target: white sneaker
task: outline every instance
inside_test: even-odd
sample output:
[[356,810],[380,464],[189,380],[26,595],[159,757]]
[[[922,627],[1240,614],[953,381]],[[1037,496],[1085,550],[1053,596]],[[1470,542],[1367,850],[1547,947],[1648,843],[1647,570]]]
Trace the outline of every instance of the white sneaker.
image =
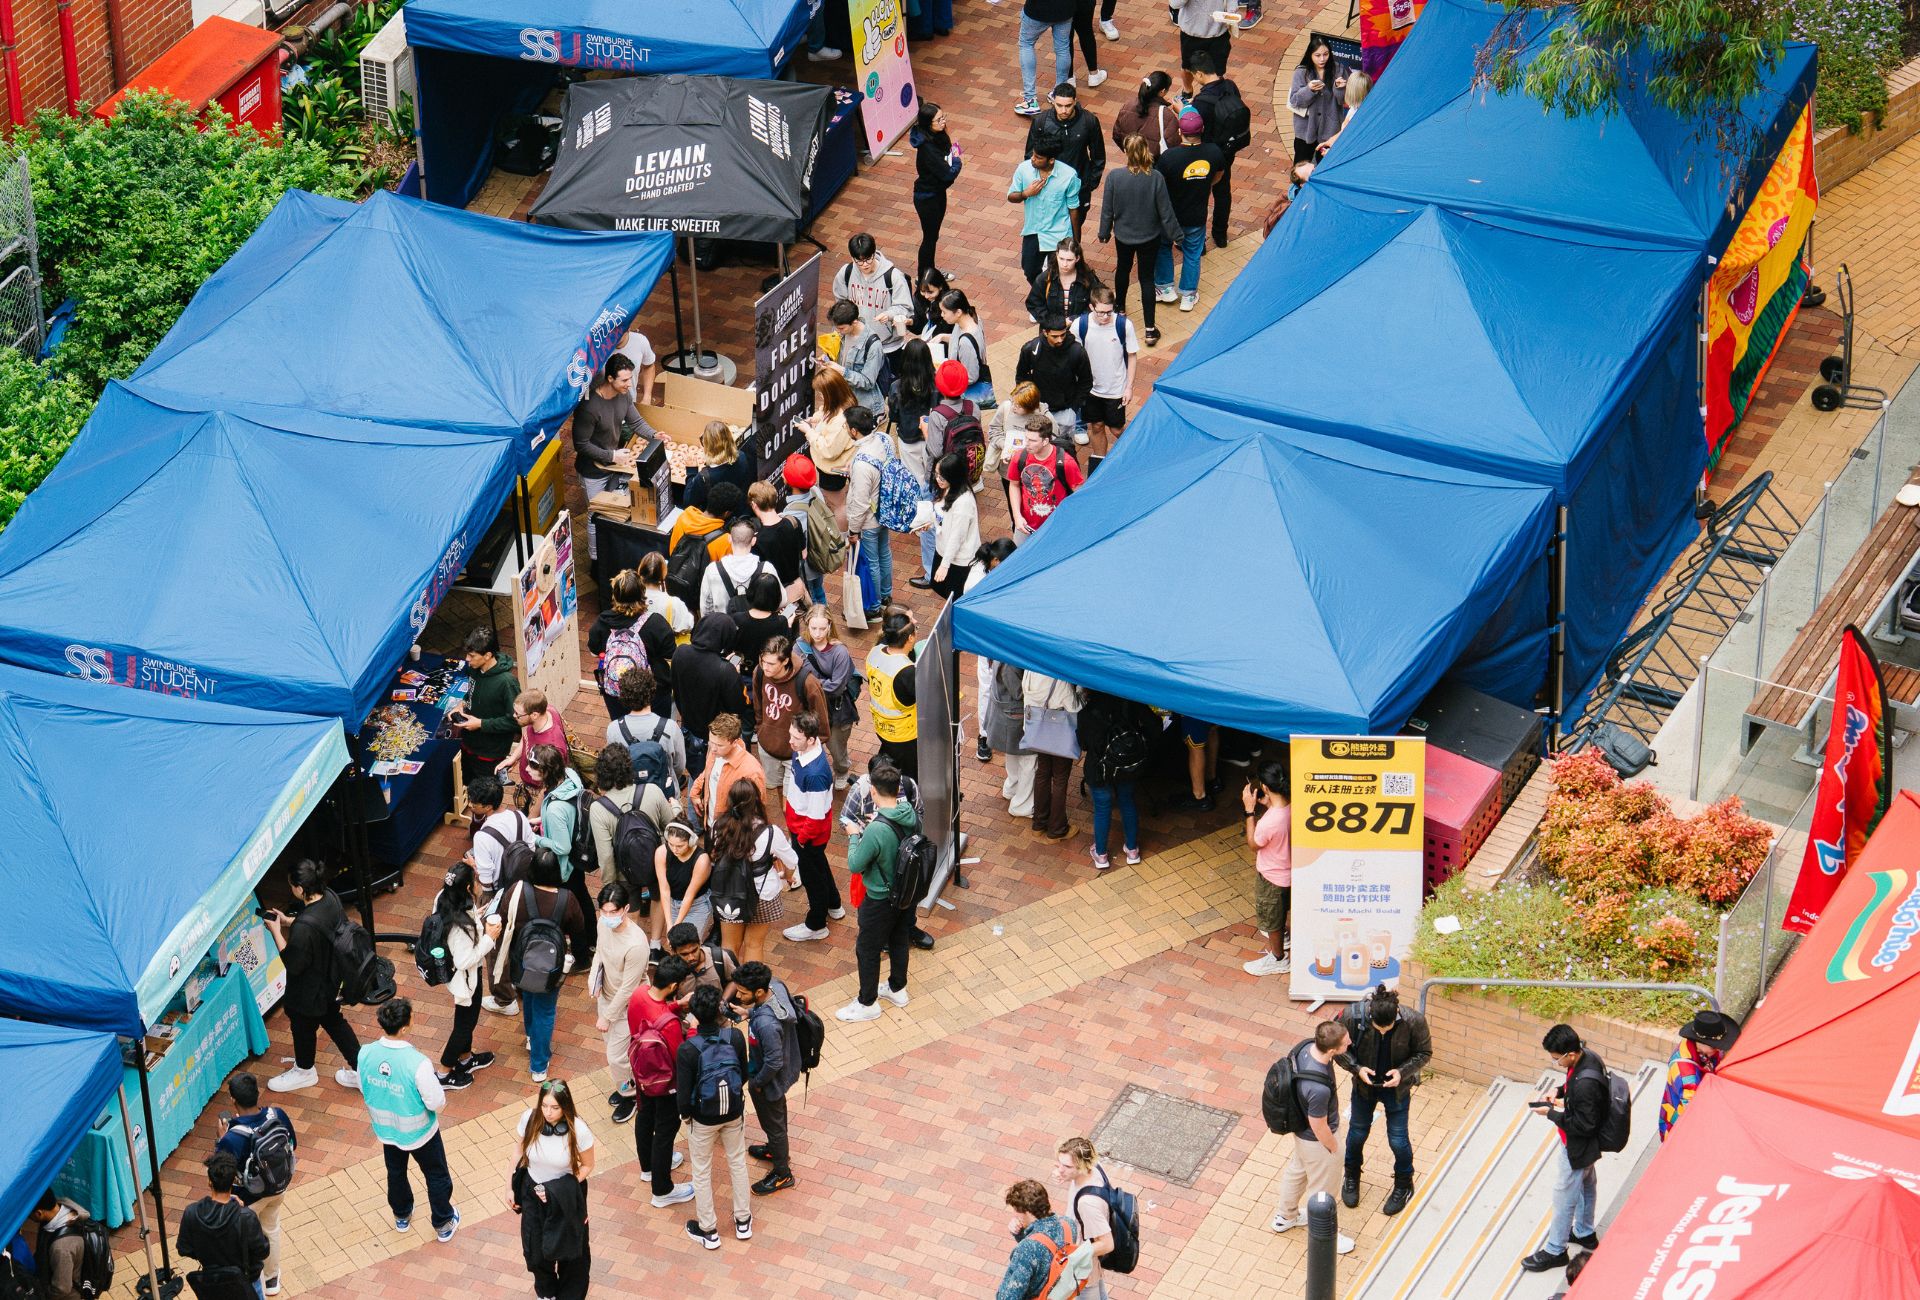
[[1290,962],[1284,958],[1276,958],[1270,953],[1264,953],[1256,959],[1243,963],[1243,970],[1253,976],[1267,976],[1287,973],[1290,969]]
[[1183,312],[1192,312],[1197,304],[1197,293],[1182,293],[1179,298],[1179,310]]
[[1073,441],[1078,445],[1088,445],[1090,442],[1090,436],[1087,430],[1080,428],[1076,428],[1073,435]]
[[357,1070],[349,1068],[341,1068],[335,1072],[335,1080],[341,1087],[354,1090],[358,1090],[360,1083]]
[[672,1160],[670,1166],[670,1171],[681,1167],[686,1157],[682,1151],[674,1151]]
[[1142,859],[1142,855],[1140,850],[1136,848],[1128,848],[1124,850],[1125,860],[1128,865],[1139,865]]
[[311,1068],[303,1069],[295,1067],[275,1076],[268,1081],[267,1086],[273,1092],[292,1092],[316,1086],[319,1081],[317,1071]]
[[485,1011],[495,1014],[506,1016],[518,1016],[520,1009],[517,1000],[503,1003],[497,1002],[491,998],[483,997],[482,1006]]
[[655,1208],[663,1208],[693,1200],[695,1193],[694,1185],[690,1182],[673,1185],[673,1190],[665,1196],[652,1196],[649,1203]]
[[819,63],[836,61],[843,57],[843,51],[830,47],[823,47],[817,50],[808,51],[807,55],[808,61]]
[[1110,869],[1112,865],[1110,856],[1101,854],[1094,851],[1091,855],[1093,865],[1096,871],[1104,871]]
[[847,914],[845,907],[837,907],[829,910],[828,915],[830,919],[837,920],[844,920]]
[[263,1293],[268,1296],[274,1296],[281,1293],[281,1285],[278,1277],[263,1279],[262,1284]]
[[1179,295],[1173,286],[1157,287],[1155,291],[1156,302],[1163,303],[1176,303],[1179,299]]
[[803,922],[787,928],[782,931],[783,938],[792,942],[803,942],[823,940],[829,937],[830,931],[825,927],[816,930],[811,929]]
[[1089,88],[1097,87],[1106,81],[1109,75],[1106,69],[1101,69],[1090,72],[1087,82]]
[[888,987],[882,987],[879,992],[880,996],[899,1008],[904,1008],[909,1004],[910,998],[909,990],[903,989],[896,991]]
[[1283,1233],[1300,1225],[1304,1220],[1290,1218],[1281,1213],[1276,1213],[1270,1223],[1271,1230],[1276,1233]]
[[839,1009],[835,1014],[837,1019],[846,1022],[860,1022],[878,1019],[883,1013],[877,1001],[872,1004],[862,1004],[856,1000]]
[[530,1073],[530,1079],[537,1084],[544,1083],[548,1080],[548,1073],[545,1071],[535,1071]]
[[787,891],[792,892],[801,889],[803,886],[797,875],[795,879],[787,885]]
[[1117,41],[1120,37],[1120,31],[1112,21],[1102,21],[1099,26],[1103,35],[1108,41]]
[[1356,1243],[1354,1239],[1343,1234],[1336,1234],[1336,1249],[1338,1254],[1343,1255],[1352,1253],[1356,1247]]

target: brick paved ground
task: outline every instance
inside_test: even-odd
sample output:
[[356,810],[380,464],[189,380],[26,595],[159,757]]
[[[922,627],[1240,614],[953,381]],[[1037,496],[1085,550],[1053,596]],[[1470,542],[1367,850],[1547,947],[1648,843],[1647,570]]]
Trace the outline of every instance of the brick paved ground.
[[[998,1193],[1015,1176],[1045,1176],[1057,1138],[1089,1129],[1124,1085],[1138,1082],[1243,1115],[1190,1189],[1131,1173],[1146,1205],[1152,1240],[1139,1276],[1113,1285],[1115,1295],[1232,1296],[1285,1292],[1301,1265],[1302,1242],[1263,1231],[1284,1149],[1253,1116],[1262,1068],[1310,1023],[1277,983],[1246,978],[1237,963],[1253,954],[1248,875],[1228,810],[1204,819],[1148,812],[1143,867],[1095,877],[1086,859],[1087,802],[1073,797],[1074,838],[1054,845],[1005,815],[998,767],[966,759],[966,819],[980,857],[970,888],[926,922],[941,946],[914,959],[913,1005],[866,1026],[830,1023],[830,1055],[795,1111],[797,1188],[761,1205],[755,1239],[707,1255],[679,1233],[685,1211],[647,1208],[627,1132],[605,1121],[603,1052],[579,987],[569,989],[555,1044],[554,1075],[578,1079],[603,1150],[594,1186],[596,1289],[669,1275],[680,1292],[707,1296],[758,1282],[795,1297],[988,1294],[1007,1253]],[[286,1290],[345,1297],[526,1294],[514,1219],[502,1207],[510,1127],[531,1095],[517,1022],[484,1016],[480,1042],[503,1059],[449,1107],[449,1140],[465,1224],[453,1248],[438,1247],[423,1229],[398,1237],[385,1219],[379,1162],[357,1098],[329,1085],[291,1099],[302,1137],[301,1179],[288,1205]],[[983,309],[998,369],[1026,328],[1013,275],[1016,227],[1000,197],[1026,129],[1008,110],[1017,82],[1011,40],[1017,5],[962,2],[958,32],[914,53],[923,90],[946,105],[969,158],[940,255]],[[1892,387],[1920,355],[1915,265],[1888,244],[1897,221],[1909,222],[1919,142],[1827,197],[1820,248],[1823,268],[1849,259],[1873,310],[1865,373]],[[1727,458],[1724,480],[1774,467],[1782,494],[1813,491],[1860,435],[1807,408],[1803,392],[1838,332],[1835,318],[1805,313]],[[904,153],[863,169],[815,232],[837,253],[852,229],[870,228],[894,257],[911,265],[918,234],[906,197],[911,159]],[[1233,246],[1210,253],[1201,313],[1163,315],[1167,338],[1143,369],[1156,375],[1258,241],[1247,229],[1271,199],[1279,169],[1242,164]],[[1129,0],[1118,14],[1124,40],[1102,51],[1113,80],[1085,97],[1104,122],[1146,69],[1174,64],[1174,41],[1156,6]],[[1233,71],[1251,105],[1272,102],[1274,70],[1293,64],[1312,5],[1270,4],[1265,25],[1236,41]],[[770,945],[775,967],[828,1013],[850,994],[851,927],[840,923],[827,943]],[[746,322],[764,269],[728,268],[702,279],[710,341],[748,361]],[[464,837],[449,827],[436,833],[381,910],[382,929],[414,928]],[[1418,1095],[1415,1125],[1424,1169],[1477,1093],[1439,1078]],[[165,1169],[165,1190],[175,1215],[213,1138],[215,1104]],[[451,1022],[446,999],[418,983],[403,960],[403,983],[421,1006],[418,1041],[436,1051]],[[1346,1277],[1381,1233],[1382,1160],[1376,1158],[1360,1213],[1344,1226],[1362,1241]],[[478,205],[512,215],[532,200],[528,188],[496,183]],[[583,695],[567,712],[574,733],[595,736],[603,723],[596,700]],[[284,1020],[276,1015],[263,1075],[289,1053]],[[901,591],[925,618],[931,606],[903,584],[914,563],[900,550]],[[1269,121],[1256,124],[1270,161],[1285,152]],[[1345,5],[1333,5],[1312,26],[1338,28]],[[661,340],[665,298],[646,322]]]

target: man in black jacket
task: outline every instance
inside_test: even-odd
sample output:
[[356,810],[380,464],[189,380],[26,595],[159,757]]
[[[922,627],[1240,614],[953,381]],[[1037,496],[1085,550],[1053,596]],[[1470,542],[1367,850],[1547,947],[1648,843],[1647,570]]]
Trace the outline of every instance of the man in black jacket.
[[269,1243],[256,1215],[231,1194],[239,1169],[232,1154],[217,1149],[205,1162],[210,1195],[188,1205],[183,1212],[176,1246],[180,1253],[198,1261],[203,1272],[218,1275],[195,1287],[196,1294],[210,1299],[253,1295],[269,1251]]
[[1231,201],[1231,171],[1236,154],[1251,143],[1249,136],[1236,136],[1221,120],[1220,106],[1222,101],[1237,101],[1243,110],[1245,103],[1236,84],[1220,74],[1211,56],[1201,52],[1194,56],[1189,68],[1197,88],[1191,100],[1192,107],[1201,114],[1204,124],[1202,140],[1220,148],[1225,158],[1225,164],[1213,188],[1211,231],[1215,246],[1224,248],[1227,244]]
[[732,616],[720,612],[700,617],[687,644],[676,649],[670,664],[686,745],[688,770],[696,775],[705,768],[708,733],[713,719],[723,713],[733,713],[745,728],[754,719],[738,670],[726,656],[733,650],[738,628]]
[[294,1067],[268,1080],[267,1087],[274,1092],[292,1092],[317,1085],[315,1065],[318,1031],[324,1028],[347,1064],[334,1075],[340,1087],[358,1089],[357,1065],[360,1045],[354,1031],[341,1012],[340,974],[334,967],[333,934],[346,916],[339,896],[326,887],[324,867],[304,858],[293,867],[289,877],[291,892],[301,906],[295,918],[277,910],[269,912],[265,918],[282,953],[288,979],[283,1004],[287,1012],[295,1056]]
[[1567,1245],[1570,1240],[1592,1250],[1599,1244],[1595,1226],[1597,1162],[1601,1154],[1600,1131],[1608,1116],[1610,1102],[1607,1070],[1598,1054],[1585,1047],[1572,1027],[1562,1022],[1549,1028],[1542,1045],[1556,1065],[1566,1071],[1566,1082],[1554,1089],[1552,1100],[1542,1099],[1528,1103],[1561,1129],[1561,1143],[1555,1163],[1554,1211],[1545,1243],[1520,1263],[1527,1272],[1544,1272],[1568,1264]]
[[1080,411],[1093,387],[1090,363],[1083,345],[1073,336],[1063,315],[1051,314],[1040,320],[1041,335],[1023,345],[1018,355],[1015,383],[1034,383],[1054,422],[1054,441],[1066,451],[1072,451]]
[[1385,1109],[1387,1139],[1394,1158],[1394,1185],[1381,1211],[1389,1216],[1399,1213],[1412,1197],[1414,1171],[1413,1152],[1408,1132],[1411,1093],[1432,1057],[1430,1030],[1422,1014],[1400,1008],[1397,993],[1381,984],[1366,1000],[1351,1005],[1341,1016],[1351,1035],[1349,1048],[1334,1059],[1338,1066],[1354,1076],[1341,1199],[1348,1208],[1357,1208],[1364,1155],[1376,1104]]
[[1081,180],[1080,199],[1072,214],[1074,237],[1078,239],[1087,212],[1103,178],[1106,164],[1104,135],[1096,115],[1078,105],[1076,86],[1071,82],[1060,82],[1051,93],[1051,112],[1035,117],[1030,126],[1025,155],[1031,158],[1036,144],[1044,139],[1053,141],[1056,164],[1071,167]]

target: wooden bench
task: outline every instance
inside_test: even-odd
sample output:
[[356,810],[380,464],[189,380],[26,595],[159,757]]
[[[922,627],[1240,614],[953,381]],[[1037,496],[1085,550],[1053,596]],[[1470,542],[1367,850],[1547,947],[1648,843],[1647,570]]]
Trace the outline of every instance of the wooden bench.
[[[1749,750],[1768,726],[1798,732],[1806,736],[1805,754],[1815,754],[1818,742],[1812,731],[1818,704],[1835,675],[1841,633],[1850,624],[1872,632],[1898,597],[1899,587],[1920,557],[1920,508],[1894,504],[1882,513],[1835,583],[1827,590],[1762,689],[1746,710],[1743,751]],[[1920,701],[1920,671],[1888,666],[1884,670],[1889,700],[1910,705]],[[1919,471],[1908,482],[1920,483]]]

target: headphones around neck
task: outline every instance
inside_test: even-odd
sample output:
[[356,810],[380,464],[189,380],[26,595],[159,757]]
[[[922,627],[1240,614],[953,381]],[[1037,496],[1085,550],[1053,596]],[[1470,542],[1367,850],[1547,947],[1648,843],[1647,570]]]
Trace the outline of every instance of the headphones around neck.
[[541,1135],[549,1137],[563,1137],[567,1135],[570,1127],[568,1122],[564,1119],[557,1122],[543,1124],[541,1128]]

